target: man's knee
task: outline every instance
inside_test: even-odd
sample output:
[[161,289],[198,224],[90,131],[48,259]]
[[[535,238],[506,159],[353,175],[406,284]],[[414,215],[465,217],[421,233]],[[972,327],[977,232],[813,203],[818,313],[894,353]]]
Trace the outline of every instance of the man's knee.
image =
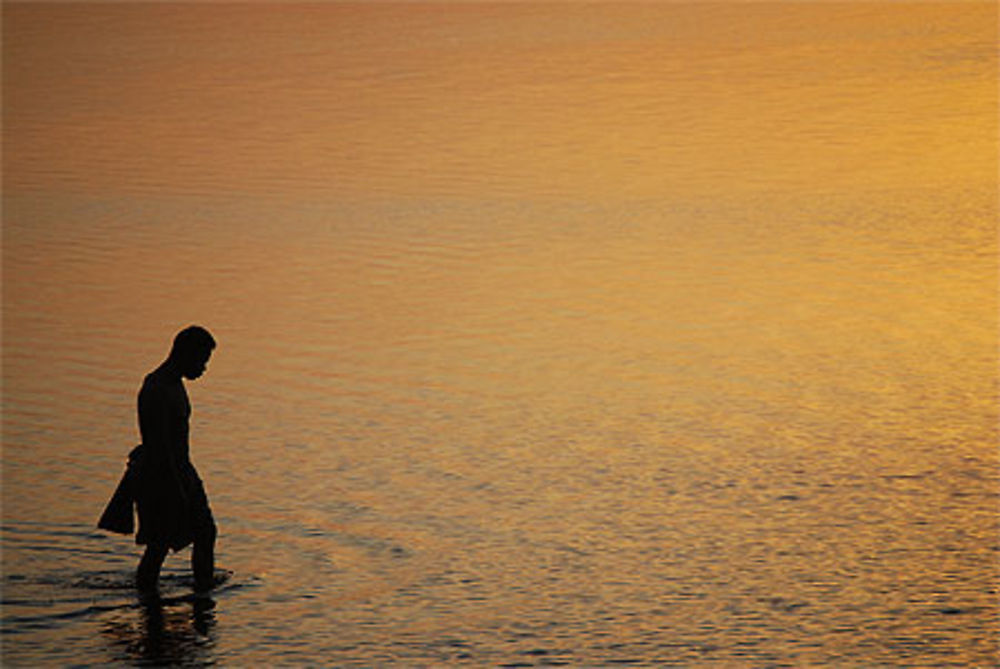
[[169,550],[168,546],[164,543],[148,543],[141,560],[146,564],[157,565],[163,562]]

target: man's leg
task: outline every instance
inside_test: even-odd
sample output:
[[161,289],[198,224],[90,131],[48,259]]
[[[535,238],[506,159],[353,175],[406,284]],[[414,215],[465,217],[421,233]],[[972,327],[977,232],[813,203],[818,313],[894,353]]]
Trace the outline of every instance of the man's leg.
[[190,511],[193,530],[193,543],[191,563],[195,581],[195,589],[199,591],[207,591],[214,587],[214,547],[217,531],[212,512],[202,483],[192,466],[190,479],[191,487],[190,493],[191,501]]
[[195,581],[195,589],[201,591],[210,590],[214,585],[214,545],[217,532],[214,523],[209,516],[208,522],[200,526],[197,530],[194,537],[191,562]]
[[139,590],[144,591],[152,591],[156,590],[161,567],[168,551],[168,546],[161,544],[152,543],[148,544],[137,569],[136,576],[136,584]]

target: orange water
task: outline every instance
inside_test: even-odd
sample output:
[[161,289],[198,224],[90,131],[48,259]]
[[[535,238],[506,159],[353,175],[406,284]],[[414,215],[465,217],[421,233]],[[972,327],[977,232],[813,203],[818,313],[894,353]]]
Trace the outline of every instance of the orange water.
[[[735,666],[994,664],[997,608],[997,10],[993,4],[262,4],[5,4],[3,18],[3,662],[12,665],[151,661],[332,665],[703,664]],[[92,530],[135,439],[134,394],[178,328],[195,321],[209,327],[221,343],[205,378],[193,384],[193,452],[220,524],[219,565],[234,572],[208,614],[183,601],[143,610],[127,586],[138,553],[128,540]],[[168,591],[183,593],[186,556],[173,556],[164,577]]]

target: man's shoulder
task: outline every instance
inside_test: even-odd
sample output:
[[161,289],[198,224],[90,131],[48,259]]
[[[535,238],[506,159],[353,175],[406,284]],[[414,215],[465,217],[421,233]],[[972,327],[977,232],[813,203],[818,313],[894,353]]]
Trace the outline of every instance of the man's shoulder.
[[163,376],[160,370],[156,369],[145,375],[141,386],[143,390],[163,385]]
[[157,393],[167,392],[173,389],[179,382],[174,379],[162,368],[157,368],[144,377],[140,390],[140,394]]

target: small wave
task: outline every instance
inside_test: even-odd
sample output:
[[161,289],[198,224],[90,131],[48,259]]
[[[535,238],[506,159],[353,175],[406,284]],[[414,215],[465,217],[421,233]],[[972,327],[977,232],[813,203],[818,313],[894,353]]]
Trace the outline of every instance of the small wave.
[[[55,533],[46,534],[43,527],[33,527],[29,543],[13,542],[2,583],[3,589],[2,605],[4,614],[0,622],[5,636],[55,628],[115,611],[147,607],[152,604],[167,607],[194,602],[207,602],[214,605],[213,599],[256,582],[255,578],[233,579],[233,571],[217,568],[215,576],[216,589],[207,597],[193,594],[193,575],[182,570],[166,571],[161,575],[159,595],[155,598],[143,597],[135,590],[133,556],[129,555],[128,566],[108,569],[79,569],[75,565],[93,563],[94,551],[80,550],[79,541],[93,541],[89,529],[79,528],[75,531],[59,530],[64,545],[54,547],[48,542],[57,538]],[[99,554],[106,561],[109,555]]]
[[[36,615],[16,615],[3,617],[3,634],[15,634],[21,631],[51,628],[63,621],[125,608],[134,608],[138,603],[122,603],[120,604],[92,604],[82,608]],[[9,603],[4,601],[5,606]]]

